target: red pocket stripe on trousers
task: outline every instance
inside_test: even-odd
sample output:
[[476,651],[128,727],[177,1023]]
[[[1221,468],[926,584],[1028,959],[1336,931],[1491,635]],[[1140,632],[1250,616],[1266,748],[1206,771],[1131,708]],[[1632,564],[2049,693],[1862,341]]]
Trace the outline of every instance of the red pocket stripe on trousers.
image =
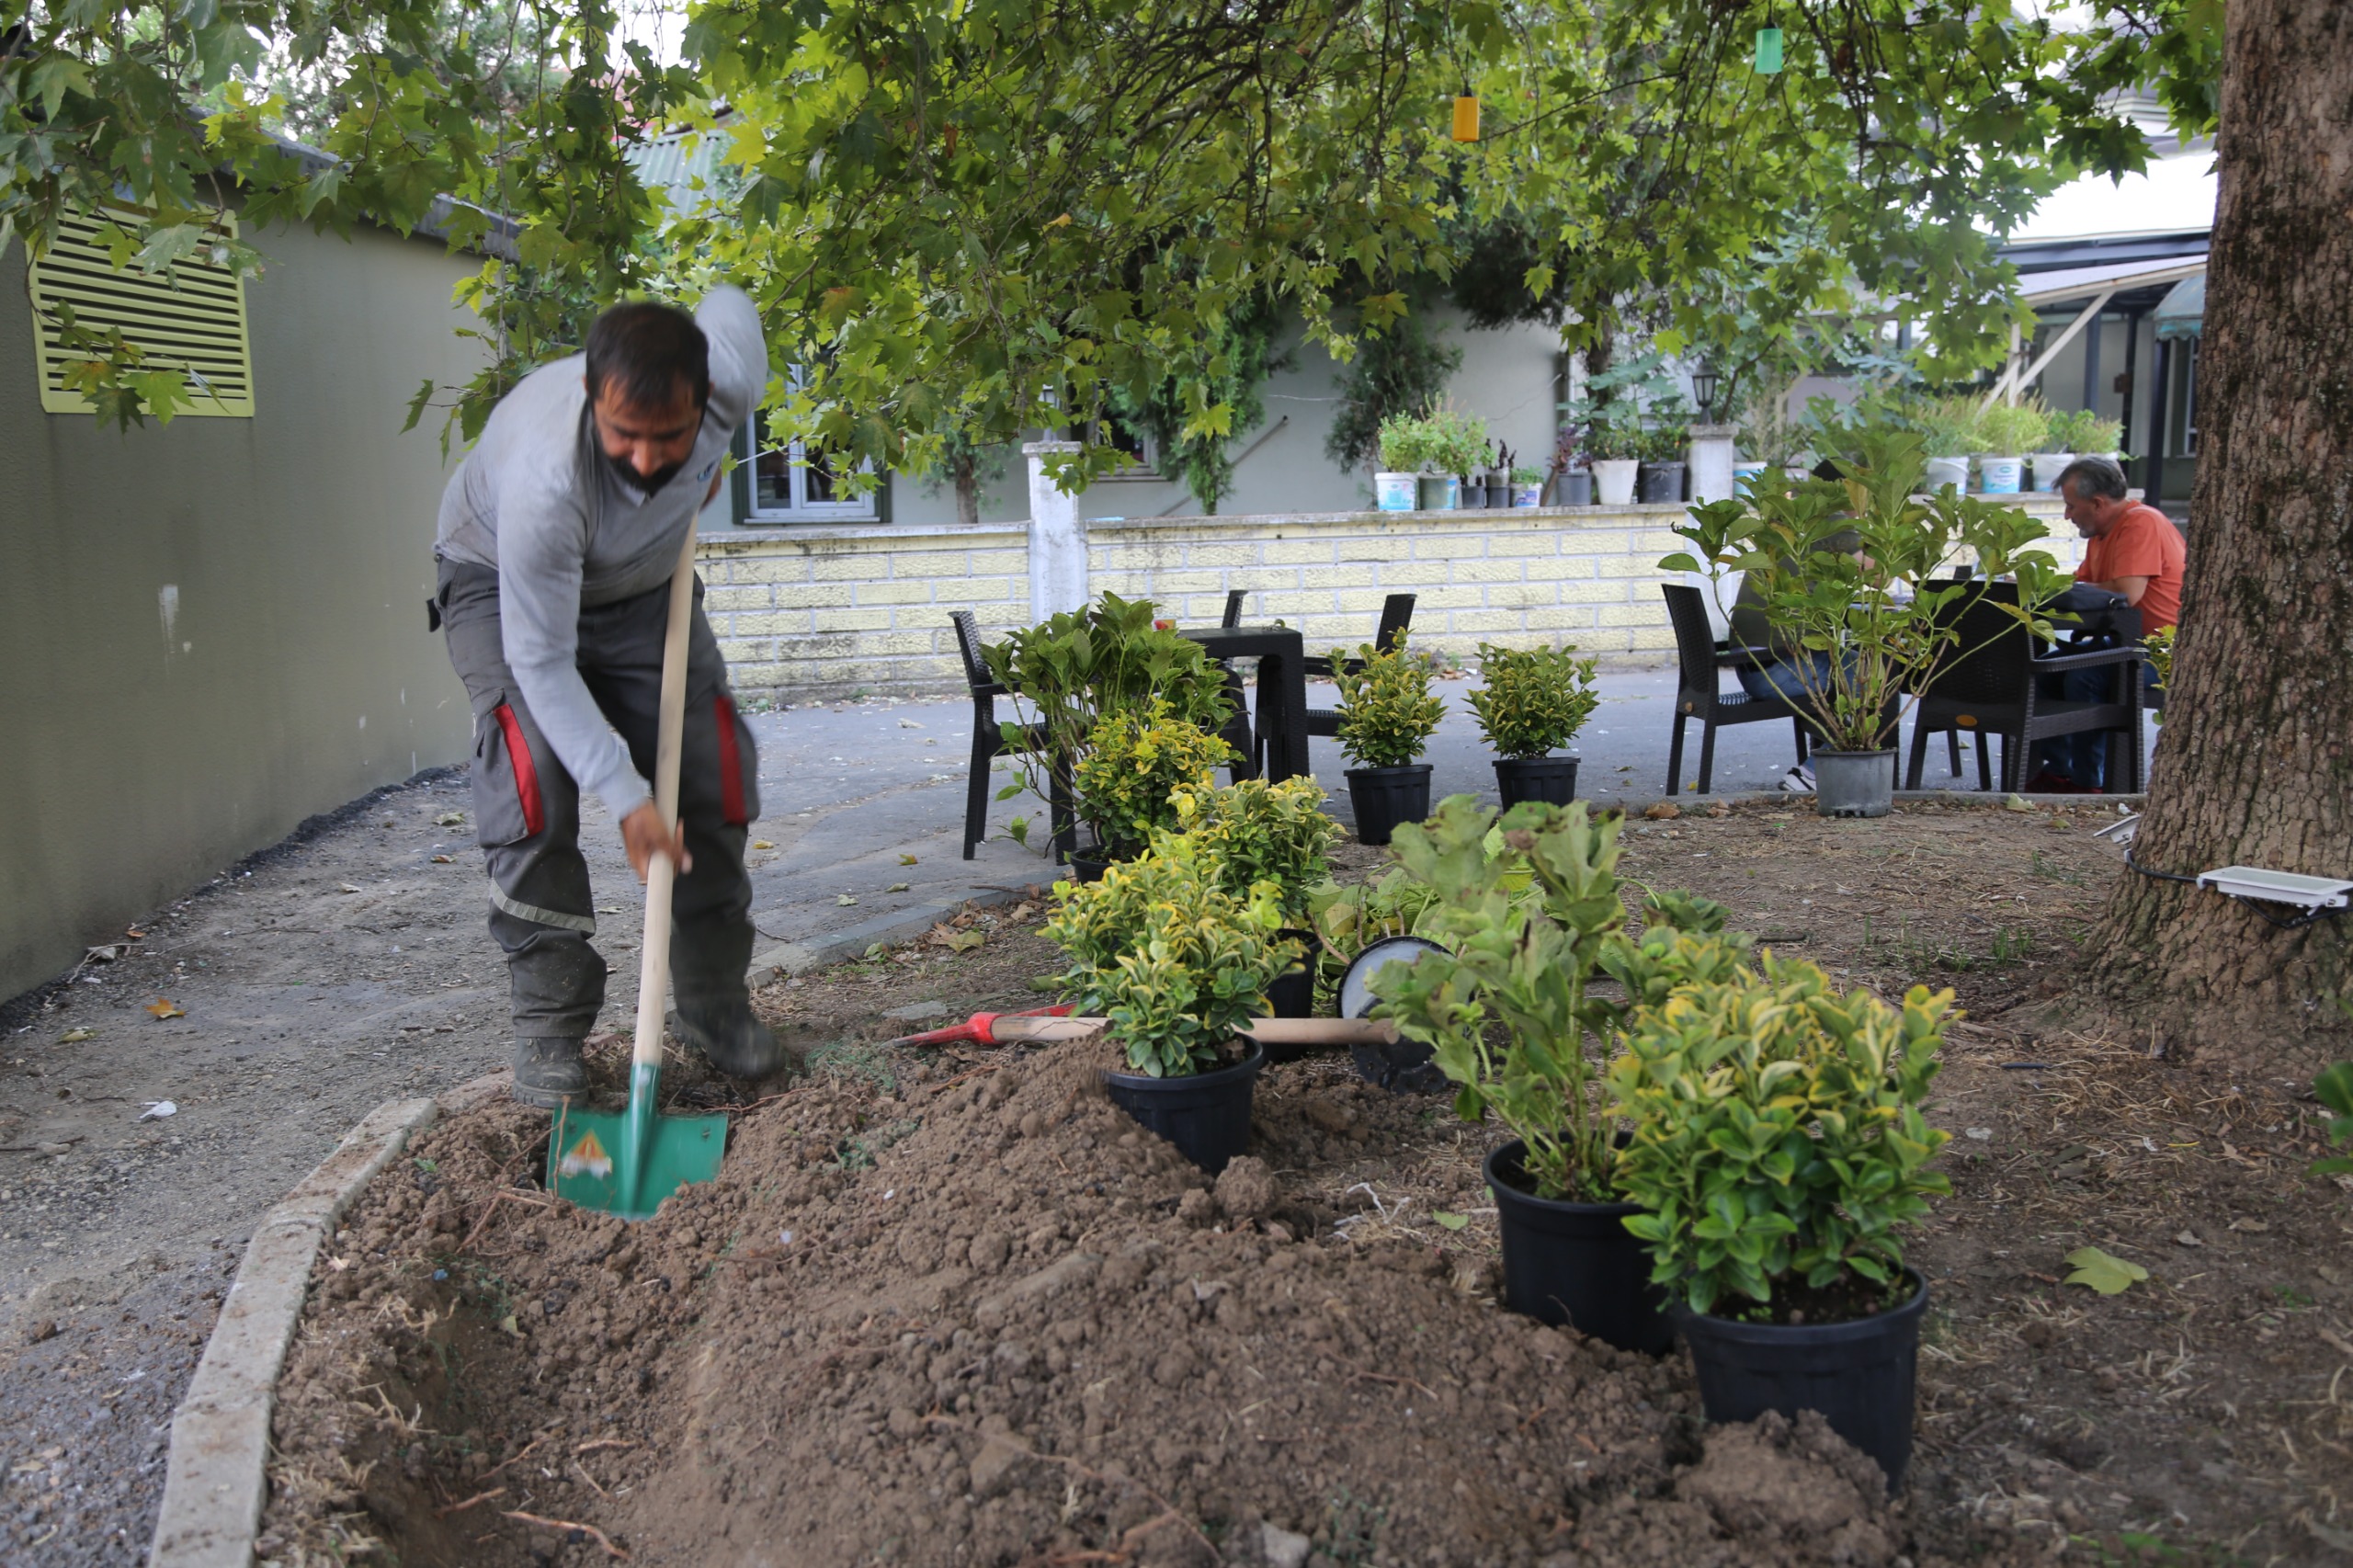
[[532,756],[517,719],[510,705],[503,702],[494,710],[503,731],[528,836],[540,834],[544,826],[543,803]]
[[714,702],[723,821],[730,825],[746,825],[748,822],[741,773],[739,746],[735,730],[735,716],[731,699],[723,692],[714,696]]

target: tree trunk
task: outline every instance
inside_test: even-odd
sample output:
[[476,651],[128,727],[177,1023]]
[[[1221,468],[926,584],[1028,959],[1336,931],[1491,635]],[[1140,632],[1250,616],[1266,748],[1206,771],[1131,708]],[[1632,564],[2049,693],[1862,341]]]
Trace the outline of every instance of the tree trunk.
[[980,521],[980,479],[976,461],[967,461],[955,465],[953,474],[957,517],[959,524],[967,527],[976,527]]
[[[2194,494],[2184,606],[2165,717],[2133,859],[2150,870],[2186,875],[2235,864],[2335,878],[2353,877],[2353,8],[2341,0],[2232,0],[2221,88],[2221,199],[2211,254],[2200,385],[2201,456]],[[2353,917],[2283,931],[2257,914],[2295,915],[2281,905],[2251,906],[2187,885],[2128,872],[2110,897],[2091,966],[2095,992],[2165,1043],[2278,1079],[2353,1051]]]

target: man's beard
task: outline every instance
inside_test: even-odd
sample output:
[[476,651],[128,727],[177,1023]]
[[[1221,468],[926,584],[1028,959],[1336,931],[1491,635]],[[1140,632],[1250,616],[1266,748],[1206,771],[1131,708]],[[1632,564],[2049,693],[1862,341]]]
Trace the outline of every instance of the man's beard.
[[684,460],[665,466],[647,475],[642,475],[624,460],[605,453],[605,459],[614,473],[623,483],[645,495],[651,495],[658,492],[675,478],[685,467]]

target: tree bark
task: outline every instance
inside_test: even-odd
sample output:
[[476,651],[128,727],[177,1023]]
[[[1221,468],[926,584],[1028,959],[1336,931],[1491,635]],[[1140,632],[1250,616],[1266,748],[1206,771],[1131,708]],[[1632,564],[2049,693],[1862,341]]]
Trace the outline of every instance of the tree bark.
[[[2341,0],[2232,0],[2221,85],[2220,203],[2212,243],[2200,367],[2201,443],[2174,676],[2133,859],[2149,870],[2188,875],[2234,864],[2347,879],[2353,872],[2353,7]],[[2272,1077],[2301,1075],[2353,1048],[2353,917],[2326,918],[2294,932],[2275,927],[2250,907],[2210,891],[2128,872],[2111,895],[2091,959],[2092,990],[2165,1043]]]

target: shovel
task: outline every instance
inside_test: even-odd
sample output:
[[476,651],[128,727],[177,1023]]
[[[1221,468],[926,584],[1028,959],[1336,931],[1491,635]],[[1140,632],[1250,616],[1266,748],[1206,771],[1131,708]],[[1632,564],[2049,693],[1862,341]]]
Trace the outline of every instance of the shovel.
[[[723,1114],[655,1114],[669,967],[672,903],[676,868],[669,854],[656,852],[648,864],[640,989],[627,1109],[621,1113],[566,1109],[559,1113],[550,1148],[549,1187],[580,1208],[608,1211],[627,1220],[644,1219],[682,1185],[712,1180],[721,1164],[728,1122]],[[665,832],[676,831],[688,645],[693,598],[694,528],[690,519],[671,587],[659,697],[654,803]]]

